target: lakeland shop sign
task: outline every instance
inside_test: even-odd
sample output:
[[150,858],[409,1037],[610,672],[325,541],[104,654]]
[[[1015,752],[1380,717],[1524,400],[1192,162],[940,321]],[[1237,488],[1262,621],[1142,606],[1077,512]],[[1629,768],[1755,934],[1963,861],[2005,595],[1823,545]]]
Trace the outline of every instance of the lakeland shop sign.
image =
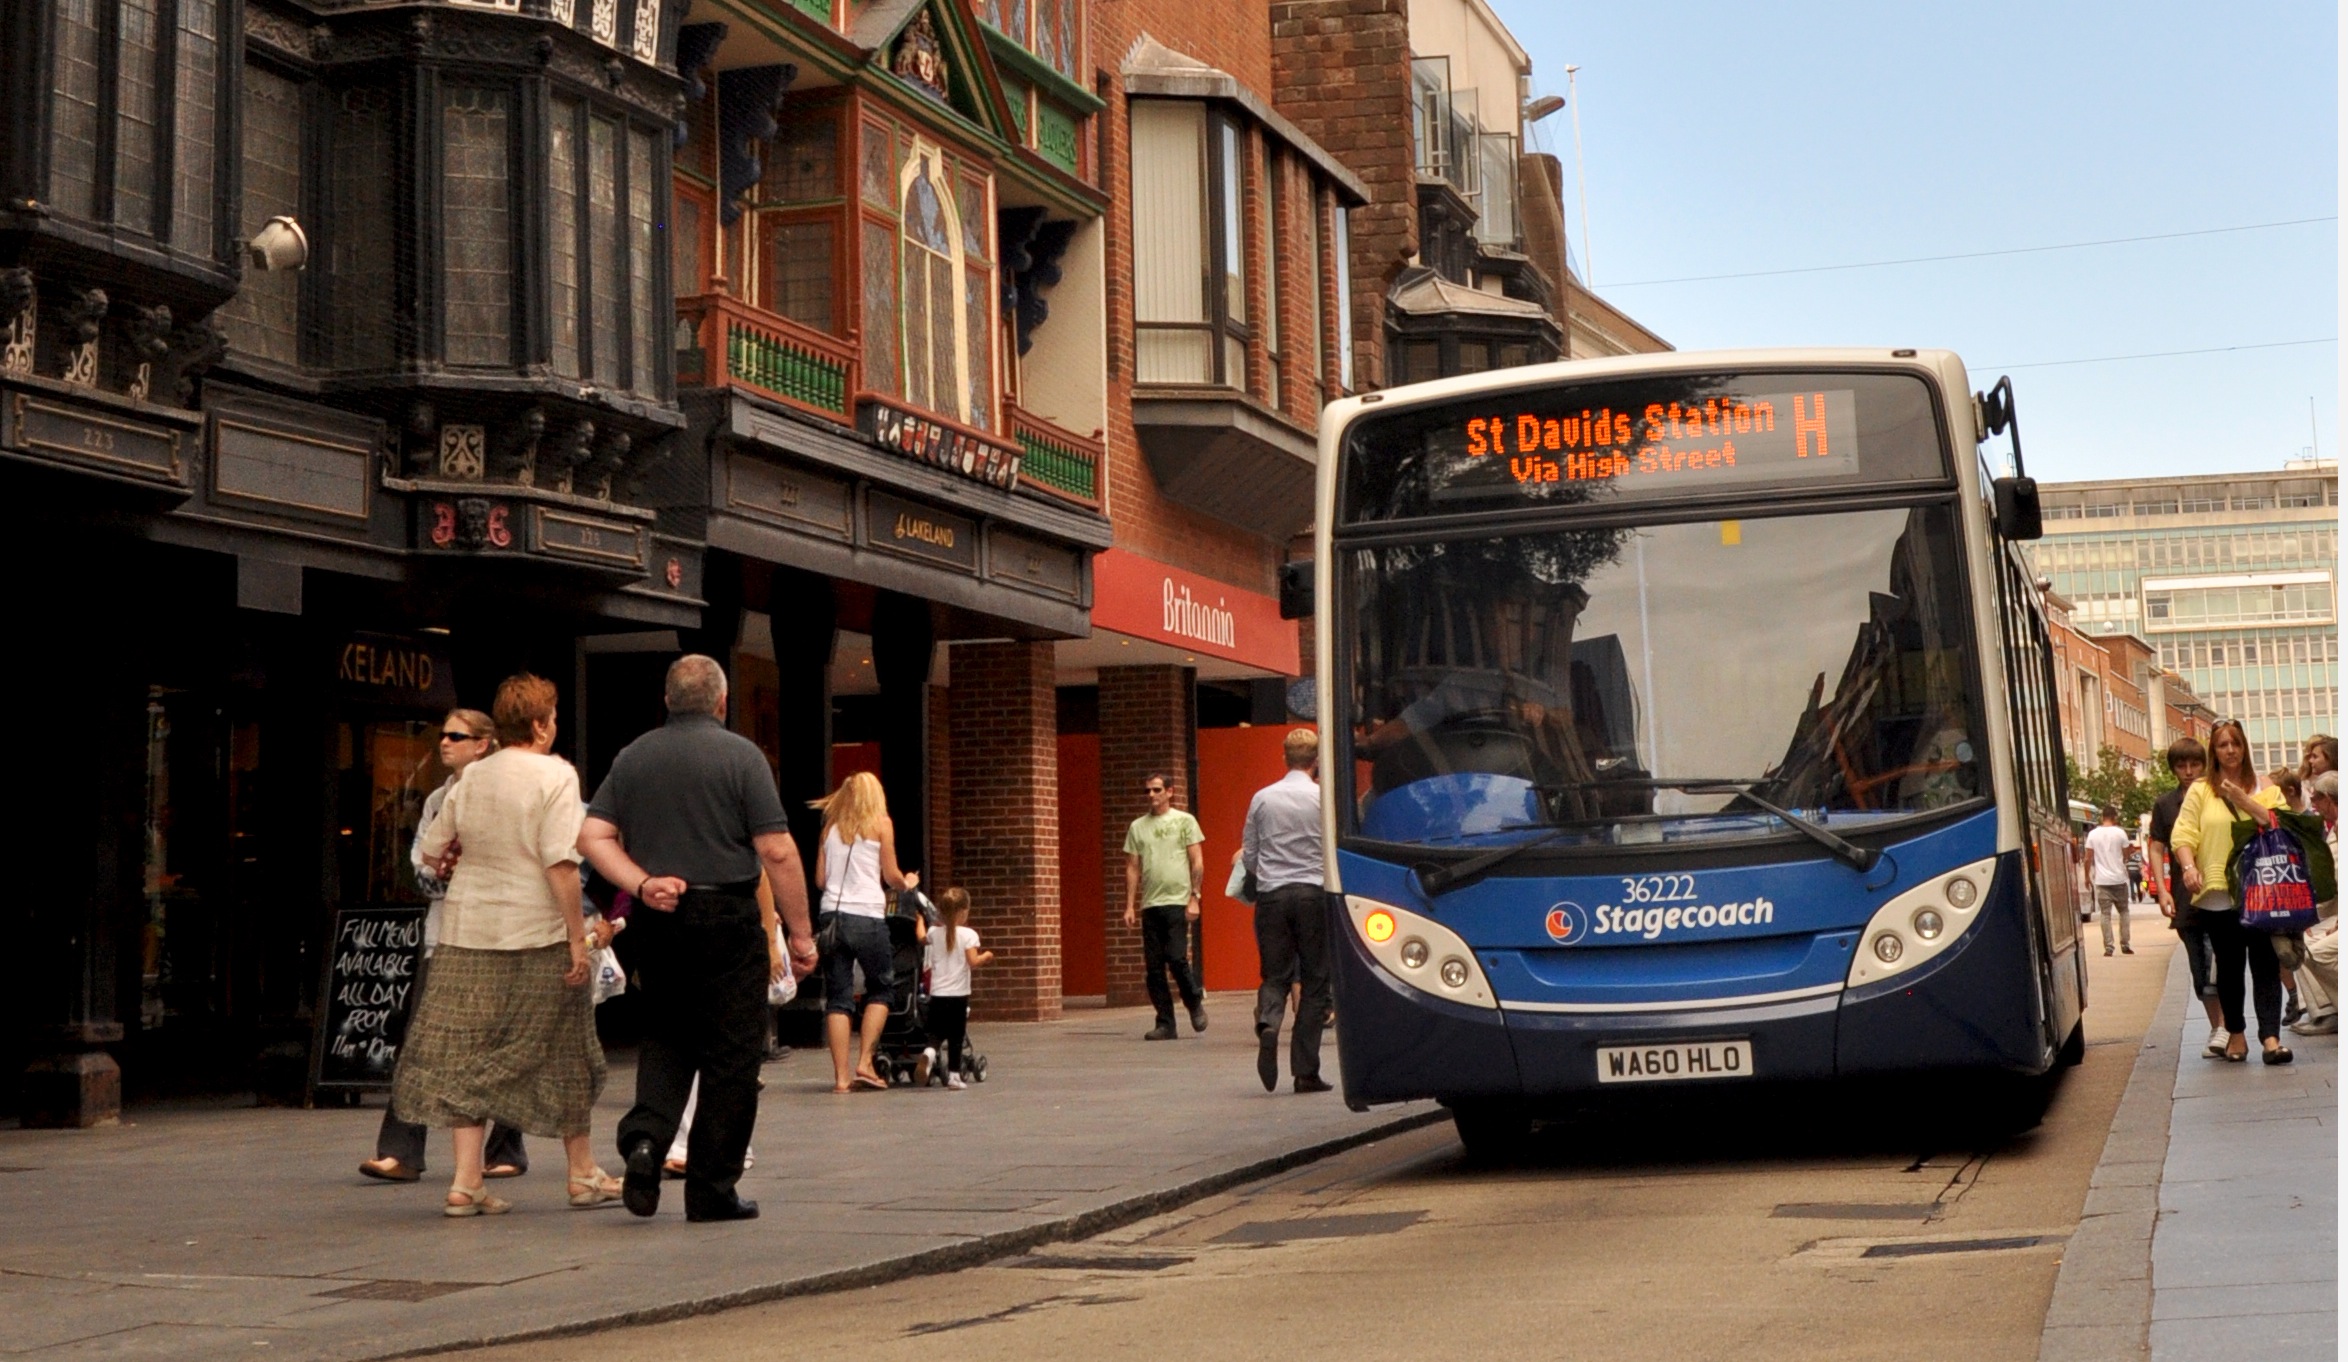
[[1285,676],[1297,675],[1301,664],[1297,622],[1280,618],[1277,598],[1245,590],[1111,547],[1094,558],[1095,602],[1092,619],[1096,628],[1242,664]]

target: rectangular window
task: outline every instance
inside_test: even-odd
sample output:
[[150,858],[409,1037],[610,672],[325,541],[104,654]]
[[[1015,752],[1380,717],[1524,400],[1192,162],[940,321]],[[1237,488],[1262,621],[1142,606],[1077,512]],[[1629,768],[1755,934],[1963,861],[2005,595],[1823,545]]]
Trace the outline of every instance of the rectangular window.
[[1284,386],[1281,319],[1281,285],[1284,272],[1280,249],[1282,234],[1280,228],[1289,199],[1284,187],[1289,165],[1268,146],[1263,170],[1265,191],[1260,197],[1261,255],[1264,262],[1265,308],[1263,327],[1268,365],[1268,402],[1276,409],[1283,405]]
[[1246,383],[1244,325],[1248,319],[1243,228],[1242,141],[1238,127],[1227,119],[1216,118],[1214,138],[1217,230],[1215,244],[1220,309],[1222,365],[1217,378],[1224,386],[1239,387]]
[[697,295],[703,291],[702,245],[703,216],[701,200],[693,195],[678,193],[673,196],[671,234],[672,256],[672,281],[675,291],[682,296]]
[[1322,281],[1325,277],[1320,199],[1317,182],[1308,179],[1304,214],[1306,231],[1304,258],[1306,266],[1303,279],[1307,311],[1306,377],[1312,404],[1316,411],[1324,402],[1326,363],[1326,340],[1324,322]]
[[121,0],[117,7],[118,24],[114,198],[114,223],[144,233],[152,233],[155,225],[155,207],[158,115],[157,56],[159,45],[157,0]]
[[1352,303],[1350,277],[1350,239],[1348,210],[1341,205],[1333,209],[1333,265],[1337,294],[1337,341],[1339,365],[1339,384],[1342,392],[1351,393],[1355,388]]
[[443,94],[443,196],[445,319],[445,358],[450,364],[472,366],[511,365],[513,254],[510,219],[508,94],[494,88],[451,86]]
[[219,0],[179,0],[175,80],[176,108],[172,244],[187,254],[211,260],[216,253],[216,216],[215,187],[217,110],[219,77]]
[[1136,379],[1143,383],[1202,384],[1214,380],[1208,305],[1209,252],[1206,223],[1205,109],[1197,104],[1147,99],[1131,104],[1136,342]]
[[[243,155],[244,201],[243,235],[249,240],[273,215],[301,216],[302,138],[301,86],[256,64],[244,70]],[[303,275],[290,271],[261,271],[247,268],[237,295],[220,310],[225,333],[235,350],[290,366],[299,363],[299,302]]]
[[587,151],[588,255],[590,319],[589,345],[595,381],[614,388],[622,384],[620,334],[624,275],[622,238],[619,220],[619,133],[617,125],[602,118],[589,118]]
[[581,377],[579,203],[577,180],[579,172],[578,129],[582,108],[577,100],[558,98],[553,101],[549,135],[549,247],[550,359],[554,372],[563,377]]
[[659,390],[658,344],[668,331],[659,325],[655,298],[656,258],[655,186],[657,157],[654,135],[648,130],[632,128],[628,132],[629,152],[628,184],[630,241],[628,285],[630,302],[630,388],[637,393],[657,397]]
[[64,0],[56,7],[56,47],[52,115],[49,199],[60,212],[87,220],[95,217],[99,118],[100,55],[97,0]]
[[766,245],[766,309],[809,327],[829,332],[838,330],[834,297],[834,222],[828,218],[777,222],[769,230]]
[[390,364],[394,356],[394,289],[392,225],[395,207],[392,144],[393,96],[384,88],[357,87],[340,90],[330,122],[331,140],[329,195],[332,211],[321,225],[327,231],[327,285],[333,362],[343,368],[377,368]]
[[829,115],[787,124],[771,145],[757,199],[768,204],[797,204],[827,202],[841,197],[837,154],[838,126]]
[[863,320],[863,380],[872,391],[887,394],[900,393],[897,347],[896,235],[892,224],[868,219],[862,223],[861,262],[861,313]]

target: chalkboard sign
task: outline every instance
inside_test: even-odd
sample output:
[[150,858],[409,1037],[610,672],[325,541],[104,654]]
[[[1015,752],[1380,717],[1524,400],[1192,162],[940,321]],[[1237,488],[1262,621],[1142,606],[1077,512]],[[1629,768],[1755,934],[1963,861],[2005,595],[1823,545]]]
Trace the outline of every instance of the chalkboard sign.
[[388,1090],[420,978],[426,905],[365,905],[340,907],[334,914],[311,1067],[312,1090]]

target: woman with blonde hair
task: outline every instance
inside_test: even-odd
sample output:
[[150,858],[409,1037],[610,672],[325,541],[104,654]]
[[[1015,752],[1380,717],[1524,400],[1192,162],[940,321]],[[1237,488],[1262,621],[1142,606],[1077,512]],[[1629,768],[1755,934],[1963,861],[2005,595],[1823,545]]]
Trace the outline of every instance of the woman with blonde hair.
[[2236,853],[2233,824],[2237,816],[2249,817],[2262,828],[2274,826],[2274,810],[2284,806],[2283,792],[2257,774],[2242,724],[2226,719],[2213,727],[2206,776],[2188,789],[2180,808],[2171,843],[2181,864],[2183,881],[2214,948],[2221,1006],[2228,1039],[2222,1057],[2235,1063],[2248,1055],[2243,1007],[2244,969],[2248,966],[2265,1064],[2292,1063],[2292,1052],[2278,1043],[2282,1010],[2278,960],[2269,933],[2243,927],[2230,868]]
[[[825,962],[827,1040],[835,1072],[834,1094],[889,1086],[873,1067],[873,1054],[887,1019],[894,980],[892,950],[886,925],[891,893],[918,886],[919,875],[899,870],[893,828],[880,780],[869,772],[855,772],[827,797],[809,803],[824,815],[813,879],[822,897],[816,931],[832,940]],[[852,1068],[849,1057],[854,971],[861,965],[865,979],[865,999],[856,1058]]]
[[502,1214],[511,1204],[483,1190],[484,1126],[490,1118],[532,1134],[562,1137],[569,1162],[569,1204],[582,1208],[617,1200],[621,1185],[593,1163],[588,1139],[591,1110],[605,1080],[605,1060],[593,1026],[588,945],[576,842],[586,813],[574,767],[554,755],[556,689],[544,679],[522,673],[501,682],[492,708],[500,749],[468,766],[421,837],[418,854],[448,880],[438,947],[396,1072],[393,1105],[403,1120],[452,1129],[457,1170],[442,1210],[451,1218]]

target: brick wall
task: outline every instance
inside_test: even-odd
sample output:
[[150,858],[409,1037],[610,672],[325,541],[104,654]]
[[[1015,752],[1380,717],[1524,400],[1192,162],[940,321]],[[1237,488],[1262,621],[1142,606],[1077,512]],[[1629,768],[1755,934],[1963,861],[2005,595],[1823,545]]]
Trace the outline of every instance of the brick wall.
[[1057,747],[1053,652],[1049,643],[982,642],[955,645],[948,698],[952,872],[972,899],[971,923],[999,957],[974,978],[973,1017],[989,1020],[1050,1020],[1061,1014]]
[[1104,504],[1121,548],[1260,593],[1275,589],[1278,545],[1165,498],[1149,469],[1131,417],[1134,359],[1131,182],[1126,101],[1119,71],[1126,54],[1143,33],[1169,47],[1213,65],[1269,97],[1271,70],[1269,33],[1261,0],[1127,0],[1092,6],[1091,48],[1098,67],[1095,90],[1110,105],[1102,115],[1102,181],[1114,197],[1107,217],[1106,256],[1110,374]]
[[951,693],[948,687],[930,688],[928,748],[928,872],[922,888],[933,896],[944,887],[954,884],[952,850],[953,814]]
[[1188,785],[1195,765],[1195,670],[1183,666],[1107,667],[1099,670],[1100,782],[1104,924],[1107,962],[1107,1002],[1112,1007],[1145,1003],[1140,932],[1122,925],[1125,894],[1123,841],[1131,821],[1149,810],[1141,789],[1147,776],[1158,772],[1171,778],[1178,808],[1193,808]]
[[1373,201],[1353,211],[1351,223],[1356,390],[1384,386],[1384,297],[1396,274],[1417,250],[1416,184],[1411,136],[1410,55],[1407,0],[1278,0],[1270,6],[1273,89],[1277,92],[1276,108],[1363,180]]

